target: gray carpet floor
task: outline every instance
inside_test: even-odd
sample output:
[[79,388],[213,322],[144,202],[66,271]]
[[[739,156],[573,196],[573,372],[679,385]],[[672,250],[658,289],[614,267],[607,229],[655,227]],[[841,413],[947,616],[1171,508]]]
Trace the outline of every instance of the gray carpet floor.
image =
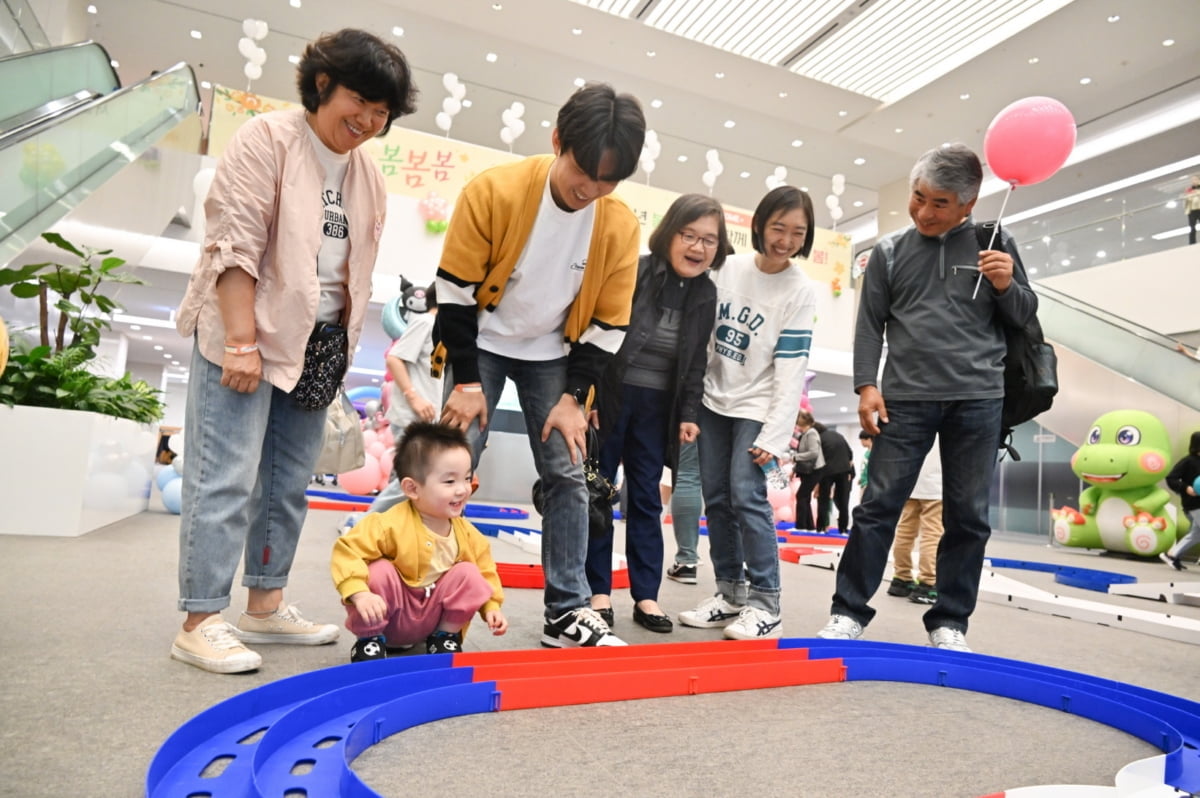
[[[452,719],[402,732],[365,752],[355,768],[380,795],[636,796],[974,796],[1030,784],[1111,784],[1117,769],[1157,750],[1122,732],[1061,712],[984,694],[894,683],[860,682],[498,713]],[[0,536],[0,796],[134,796],[143,794],[147,764],[166,737],[193,715],[233,695],[286,676],[346,662],[351,638],[318,648],[259,646],[265,665],[255,674],[213,675],[169,660],[169,645],[182,616],[176,610],[177,516],[151,511],[77,539]],[[1199,647],[1139,633],[981,602],[967,639],[977,652],[1071,669],[1200,700]],[[311,619],[340,623],[345,616],[328,577],[328,554],[340,513],[310,512],[287,596]],[[1137,576],[1141,581],[1165,581],[1177,575],[1161,563],[1095,556],[1048,546],[1041,537],[996,534],[988,548],[992,556],[1096,567]],[[785,636],[810,637],[826,620],[834,574],[830,570],[782,563]],[[466,645],[475,650],[537,647],[541,632],[541,591],[510,589],[504,606],[512,624],[507,636],[493,637],[476,627]],[[881,611],[866,633],[873,640],[925,645],[921,606],[880,593],[873,603]],[[720,631],[681,628],[664,637],[635,626],[628,591],[616,591],[617,632],[632,644],[718,639]],[[1057,593],[1200,619],[1200,610],[1058,586],[1049,573],[1004,572]],[[689,608],[711,591],[711,569],[702,566],[697,587],[665,581],[659,602],[671,615]],[[530,559],[514,547],[496,541],[498,560]],[[245,598],[239,587],[226,617],[235,622]]]

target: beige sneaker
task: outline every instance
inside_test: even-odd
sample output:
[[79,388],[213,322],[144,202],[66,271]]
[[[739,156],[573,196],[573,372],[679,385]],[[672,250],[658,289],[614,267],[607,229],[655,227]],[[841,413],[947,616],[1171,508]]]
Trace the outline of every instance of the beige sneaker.
[[221,615],[213,615],[206,619],[190,632],[179,630],[171,649],[172,658],[214,673],[236,673],[255,670],[261,666],[262,660],[260,655],[244,646],[234,633],[233,627],[222,619]]
[[265,644],[320,645],[335,642],[339,635],[339,628],[332,624],[316,624],[304,619],[294,605],[282,605],[268,618],[256,618],[246,613],[242,614],[234,631],[243,642]]

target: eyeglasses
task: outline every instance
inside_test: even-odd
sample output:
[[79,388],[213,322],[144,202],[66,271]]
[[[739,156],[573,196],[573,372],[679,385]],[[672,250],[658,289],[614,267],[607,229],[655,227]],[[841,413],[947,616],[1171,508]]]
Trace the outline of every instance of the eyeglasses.
[[688,231],[680,231],[679,235],[683,243],[688,247],[694,246],[698,241],[704,249],[711,250],[715,249],[719,243],[718,239],[714,237],[702,237]]

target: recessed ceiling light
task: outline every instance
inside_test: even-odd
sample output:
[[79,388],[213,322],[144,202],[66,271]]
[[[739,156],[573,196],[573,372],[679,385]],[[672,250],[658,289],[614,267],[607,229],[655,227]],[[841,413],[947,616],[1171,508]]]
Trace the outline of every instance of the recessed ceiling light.
[[1032,57],[1028,59],[1028,63],[1031,64],[1035,64],[1039,63],[1040,58],[1036,57]]
[[289,55],[287,60],[294,65],[298,65],[300,62],[300,56],[293,54]]
[[1177,207],[1177,204],[1175,200],[1169,200],[1165,205],[1165,209],[1173,209]]
[[1141,236],[1134,238],[1135,242],[1140,242],[1144,241],[1144,237]]
[[900,127],[898,127],[894,129],[894,133],[898,134],[902,133],[904,129]]
[[800,189],[806,193],[810,192],[808,186],[801,186]]
[[1069,258],[1061,260],[1060,265],[1064,267],[1070,266],[1071,262],[1072,261]]
[[1092,81],[1090,77],[1084,77],[1079,80],[1080,85],[1089,85]]
[[373,378],[375,377],[371,378],[371,382],[374,384],[378,384],[380,382],[379,378]]
[[676,158],[678,162],[683,163],[687,161],[688,157],[685,155],[680,155]]
[[495,63],[498,57],[495,53],[490,52],[485,55],[485,60],[490,63]]
[[960,96],[960,100],[967,100],[971,97],[969,93],[962,93],[958,96]]
[[724,123],[724,127],[728,129],[735,127],[736,123],[734,120],[726,120]]
[[854,159],[853,163],[858,166],[864,165],[866,162],[865,158],[859,158]]
[[1176,43],[1174,39],[1167,39],[1162,42],[1162,46],[1168,47],[1172,46]]
[[894,216],[898,215],[898,211],[892,210],[888,212],[890,216]]
[[839,110],[838,112],[838,116],[841,117],[846,117],[848,114],[848,112],[844,110]]
[[397,37],[404,37],[404,28],[400,26],[394,26],[392,29],[392,34]]
[[794,139],[791,143],[791,147],[798,148],[802,146],[804,142],[800,139]]
[[135,331],[139,331],[142,329],[140,325],[133,324],[135,325],[130,325],[130,330]]
[[94,5],[88,5],[86,11],[90,14],[97,14],[97,7]]
[[1096,254],[1097,259],[1098,258],[1104,258],[1107,256],[1105,250],[1099,250]]
[[1120,20],[1120,16],[1115,14],[1107,16],[1107,21],[1110,23],[1114,23]]
[[153,337],[150,335],[144,335],[143,334],[142,339],[148,341],[153,340]]
[[726,76],[724,72],[716,72],[713,76],[717,79],[722,79]]
[[[180,362],[176,360],[172,360],[172,366],[176,366],[176,367],[180,366]],[[295,4],[294,8],[295,7],[299,7],[299,0],[294,0]]]
[[1115,199],[1112,197],[1106,197],[1103,202],[1109,203],[1113,201]]
[[302,0],[289,0],[289,5],[294,8],[301,8],[302,4]]
[[1102,226],[1100,226],[1095,229],[1096,232],[1104,232],[1104,227]]
[[572,34],[577,36],[582,35],[584,29],[576,27],[571,30]]
[[661,108],[664,102],[660,99],[653,99],[650,104],[653,109]]
[[852,203],[854,208],[855,207],[861,207],[865,204],[861,201],[856,201]]
[[1029,267],[1028,269],[1028,273],[1031,274],[1037,274],[1038,272],[1038,268],[1036,267]]
[[492,10],[497,11],[502,11],[503,7],[501,3],[493,3],[491,6]]
[[1052,241],[1051,237],[1047,235],[1048,236],[1043,236],[1042,241],[1045,244],[1049,245]]
[[552,125],[551,124],[549,120],[542,120],[540,124],[542,128],[548,128]]
[[750,176],[750,172],[746,171],[742,171],[741,173],[740,171],[739,177],[743,178],[743,179],[751,177]]
[[788,92],[784,91],[780,91],[777,96],[781,99],[784,99],[788,97]]
[[646,56],[652,58],[656,57],[656,51],[652,50],[647,50],[646,52]]
[[848,412],[848,407],[844,406],[843,406],[839,408],[839,412],[844,413]]
[[155,352],[156,351],[163,351],[164,347],[161,345],[156,345],[153,347]]
[[469,99],[464,99],[460,102],[464,108],[468,108],[472,106],[472,101]]
[[576,87],[581,88],[587,83],[582,77],[578,77],[572,82]]
[[202,39],[202,33],[198,30],[192,29],[190,33],[191,38],[199,40]]
[[119,68],[120,64],[118,63],[120,62],[115,59],[111,59],[113,60],[110,60],[110,65],[115,69]]

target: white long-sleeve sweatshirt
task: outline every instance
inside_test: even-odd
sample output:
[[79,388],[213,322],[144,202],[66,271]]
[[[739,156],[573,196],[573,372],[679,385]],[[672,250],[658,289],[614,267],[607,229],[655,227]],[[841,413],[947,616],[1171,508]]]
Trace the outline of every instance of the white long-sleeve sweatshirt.
[[723,416],[760,421],[764,425],[754,445],[778,457],[786,455],[802,393],[810,349],[816,309],[813,285],[796,262],[780,273],[766,275],[755,266],[755,254],[729,255],[722,268],[710,274],[717,288],[717,315],[704,383],[704,406]]

